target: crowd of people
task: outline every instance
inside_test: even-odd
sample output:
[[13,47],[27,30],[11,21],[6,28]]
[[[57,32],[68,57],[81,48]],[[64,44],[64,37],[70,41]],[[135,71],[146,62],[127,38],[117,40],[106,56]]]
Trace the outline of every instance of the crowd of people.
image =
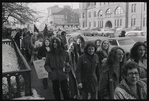
[[[96,40],[95,43],[91,42],[85,42],[84,38],[80,36],[76,38],[69,38],[67,44],[66,37],[67,32],[63,31],[59,31],[56,33],[61,33],[55,35],[52,31],[48,31],[46,34],[42,32],[37,32],[31,33],[25,29],[22,30],[16,30],[17,34],[13,37],[15,40],[22,53],[26,58],[27,62],[34,63],[32,62],[38,59],[42,59],[45,60],[45,66],[44,64],[45,69],[48,73],[48,77],[43,79],[43,86],[46,90],[48,86],[48,78],[52,81],[52,87],[55,99],[60,101],[61,97],[60,92],[60,88],[63,95],[64,100],[77,98],[78,99],[147,99],[147,42],[136,42],[133,46],[130,51],[130,58],[126,60],[126,54],[122,47],[114,47],[109,50],[110,44],[107,40]],[[9,29],[8,31],[9,37],[11,32]],[[22,42],[19,41],[22,39]]]

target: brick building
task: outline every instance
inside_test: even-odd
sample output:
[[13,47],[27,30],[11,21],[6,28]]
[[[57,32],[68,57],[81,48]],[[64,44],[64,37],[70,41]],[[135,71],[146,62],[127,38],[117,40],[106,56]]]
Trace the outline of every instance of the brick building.
[[64,6],[64,8],[61,8],[56,5],[57,6],[49,7],[48,10],[48,23],[56,27],[60,27],[64,28],[71,27],[78,27],[79,25],[79,9],[73,9],[69,6]]

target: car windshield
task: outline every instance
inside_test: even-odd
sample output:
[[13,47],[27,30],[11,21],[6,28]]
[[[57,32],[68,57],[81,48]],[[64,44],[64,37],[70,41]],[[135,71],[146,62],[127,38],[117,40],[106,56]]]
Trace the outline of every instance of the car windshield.
[[135,43],[136,42],[132,39],[120,39],[122,40],[118,40],[119,45],[130,45]]

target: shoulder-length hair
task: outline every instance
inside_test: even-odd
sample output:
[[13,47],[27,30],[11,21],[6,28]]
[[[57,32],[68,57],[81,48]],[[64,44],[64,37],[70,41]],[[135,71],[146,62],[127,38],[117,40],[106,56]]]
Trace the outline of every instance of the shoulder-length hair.
[[[75,60],[77,64],[77,62],[79,57],[78,57],[77,44],[74,42],[73,42],[69,45],[68,52],[69,50],[71,45],[75,46],[74,47],[74,50],[73,51],[75,55]],[[72,53],[71,54],[73,57]]]
[[95,44],[93,42],[89,41],[90,42],[87,42],[84,48],[84,53],[87,54],[88,54],[88,50],[87,52],[89,46],[91,46],[95,48],[94,54],[95,53],[97,49]]
[[103,43],[106,41],[108,42],[108,48],[109,49],[105,50],[107,54],[109,51],[110,44],[108,40],[104,40],[101,42],[101,50],[103,50]]
[[113,47],[110,51],[108,55],[107,60],[105,64],[109,66],[112,66],[114,63],[116,58],[117,50],[119,49],[123,51],[124,55],[122,62],[120,62],[120,67],[122,67],[126,61],[125,51],[120,47]]
[[[139,46],[144,46],[146,49],[146,45],[142,42],[136,42],[133,46],[130,51],[130,58],[133,59],[134,59],[134,61],[138,63],[139,62],[139,58],[137,57],[139,57],[137,51]],[[143,58],[145,56],[144,54]]]
[[51,52],[54,53],[56,52],[56,48],[55,50],[53,43],[54,45],[54,40],[56,40],[57,46],[57,52],[59,53],[63,50],[61,44],[61,40],[57,37],[53,37],[53,39],[51,41]]
[[70,42],[70,38],[71,40],[72,38],[74,43],[75,41],[74,37],[70,37],[68,40],[68,45],[72,44]]
[[51,43],[49,39],[50,38],[44,38],[43,45],[43,47],[46,47],[45,43],[47,39],[49,42],[49,46],[51,49],[51,44],[50,46]]
[[76,42],[79,38],[81,41],[82,47],[83,49],[85,45],[85,41],[84,38],[80,35],[78,35],[76,39]]

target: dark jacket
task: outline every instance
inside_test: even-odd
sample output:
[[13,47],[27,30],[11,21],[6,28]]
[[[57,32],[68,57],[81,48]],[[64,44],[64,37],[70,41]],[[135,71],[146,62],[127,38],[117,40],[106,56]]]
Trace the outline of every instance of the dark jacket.
[[38,59],[42,59],[42,57],[46,57],[47,51],[47,50],[45,46],[43,46],[39,48],[37,56]]
[[120,71],[120,77],[117,77],[113,70],[113,66],[107,67],[109,66],[106,67],[105,65],[104,70],[103,68],[100,76],[99,85],[99,94],[101,99],[114,99],[114,91],[116,87],[120,82],[122,80],[121,73],[121,68]]
[[65,63],[70,63],[70,58],[69,60],[68,52],[67,52],[63,50],[62,49],[61,54],[52,54],[52,52],[48,52],[47,56],[46,54],[46,59],[44,67],[45,67],[45,69],[49,74],[49,78],[52,80],[57,80],[57,79],[61,81],[61,80],[65,80],[67,77],[66,73],[63,71],[64,67],[69,68],[71,67],[65,65]]
[[100,64],[101,64],[103,59],[108,57],[103,53],[104,52],[100,50],[100,52],[99,50],[96,54],[98,55]]
[[30,38],[31,40],[30,36],[25,36],[22,41],[22,47],[26,49],[26,50],[30,50]]
[[19,32],[18,31],[14,39],[16,43],[17,44],[19,49],[20,49],[20,39],[21,33]]
[[97,85],[98,87],[98,83],[99,69],[99,64],[98,55],[96,54],[94,54],[92,59],[86,54],[84,54],[80,56],[77,64],[76,76],[78,83],[82,83],[83,84],[83,88],[80,90],[84,91],[89,92],[87,91],[91,92],[95,92],[96,90]]

